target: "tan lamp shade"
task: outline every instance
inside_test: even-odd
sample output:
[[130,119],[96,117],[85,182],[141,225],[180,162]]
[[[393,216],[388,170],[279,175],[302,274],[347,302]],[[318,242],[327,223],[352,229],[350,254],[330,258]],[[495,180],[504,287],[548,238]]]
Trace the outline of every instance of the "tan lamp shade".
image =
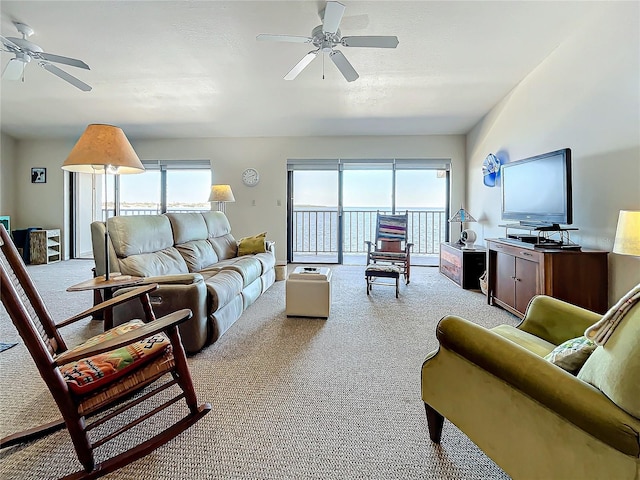
[[82,173],[105,173],[108,166],[111,171],[107,173],[125,174],[143,173],[145,169],[133,148],[122,130],[118,127],[102,124],[90,124],[86,129],[62,165],[62,169]]
[[236,202],[230,185],[221,185],[212,185],[211,190],[210,196],[208,201],[211,202],[215,201],[218,202]]
[[619,216],[613,249],[613,253],[628,255],[640,256],[640,211],[635,211],[621,210]]

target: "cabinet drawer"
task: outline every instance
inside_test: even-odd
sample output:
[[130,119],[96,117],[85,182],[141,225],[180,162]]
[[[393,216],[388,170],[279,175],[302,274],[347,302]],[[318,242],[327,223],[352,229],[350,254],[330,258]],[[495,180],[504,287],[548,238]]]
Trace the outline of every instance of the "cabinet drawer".
[[510,255],[516,257],[536,262],[542,262],[544,253],[538,251],[530,250],[526,248],[513,245],[500,244],[493,242],[488,242],[490,249]]

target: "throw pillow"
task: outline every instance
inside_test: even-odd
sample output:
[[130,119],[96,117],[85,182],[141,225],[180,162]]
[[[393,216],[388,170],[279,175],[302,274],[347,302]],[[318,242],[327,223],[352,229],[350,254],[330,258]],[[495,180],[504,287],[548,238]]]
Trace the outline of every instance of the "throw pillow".
[[571,339],[566,341],[558,346],[543,358],[567,371],[575,374],[584,364],[593,351],[596,349],[597,345],[593,342],[584,336]]
[[241,256],[266,252],[266,247],[265,242],[266,236],[266,232],[263,232],[254,236],[241,238],[238,244],[238,256]]

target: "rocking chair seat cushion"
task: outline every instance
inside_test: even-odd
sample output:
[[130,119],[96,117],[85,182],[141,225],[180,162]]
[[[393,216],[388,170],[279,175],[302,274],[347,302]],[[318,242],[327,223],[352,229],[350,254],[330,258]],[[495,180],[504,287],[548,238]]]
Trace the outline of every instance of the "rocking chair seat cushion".
[[375,252],[370,252],[370,259],[373,260],[393,261],[404,262],[407,258],[407,254],[404,252],[396,252],[380,251]]
[[[107,384],[115,381],[126,375],[133,370],[141,367],[162,354],[171,352],[171,344],[165,333],[159,333],[140,341],[108,352],[86,358],[61,366],[60,371],[70,389],[76,394],[85,395]],[[71,350],[72,351],[88,346],[97,344],[143,326],[144,322],[140,320],[133,320],[107,331],[92,338]]]

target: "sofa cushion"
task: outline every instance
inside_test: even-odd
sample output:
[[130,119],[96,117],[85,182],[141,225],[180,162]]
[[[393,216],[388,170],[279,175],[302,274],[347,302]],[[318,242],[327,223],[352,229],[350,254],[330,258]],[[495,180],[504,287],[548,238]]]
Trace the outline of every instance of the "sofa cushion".
[[253,236],[241,238],[238,243],[238,256],[243,256],[253,254],[263,253],[267,252],[265,243],[266,239],[266,231],[261,233]]
[[262,273],[263,273],[271,269],[275,268],[276,259],[274,255],[270,252],[265,252],[267,253],[262,253],[254,255],[253,258],[257,259],[262,265]]
[[237,272],[243,277],[243,288],[254,282],[258,278],[262,275],[262,263],[252,256],[243,256],[245,257],[240,257],[234,262],[228,265],[225,265],[222,270],[232,270]]
[[234,237],[230,234],[226,234],[220,237],[210,238],[209,240],[218,256],[219,260],[223,260],[230,259],[237,257],[237,243]]
[[108,224],[110,237],[115,252],[118,257],[127,257],[140,254],[156,252],[173,246],[174,244],[171,225],[168,218],[164,215],[139,215],[137,216],[118,216],[110,218]]
[[599,389],[618,406],[636,418],[640,418],[640,364],[640,304],[636,304],[625,316],[604,345],[598,346],[585,363],[577,377]]
[[221,212],[211,211],[201,213],[206,225],[208,233],[207,238],[213,238],[220,237],[231,233],[231,226],[226,216]]
[[182,244],[176,245],[176,248],[180,253],[185,261],[190,272],[198,272],[214,264],[218,261],[218,257],[211,243],[207,240],[194,240]]
[[201,213],[196,212],[194,213],[168,213],[165,215],[169,218],[171,225],[173,234],[174,244],[179,245],[188,242],[198,240],[204,240],[208,238],[208,230],[204,219]]
[[242,292],[243,286],[243,280],[241,275],[237,272],[229,270],[223,270],[212,276],[205,281],[209,295],[211,299],[209,312],[213,313],[226,305]]
[[120,270],[122,274],[146,277],[151,276],[157,276],[184,273],[189,273],[186,262],[175,247],[171,247],[163,250],[152,253],[146,253],[130,256],[119,260]]

